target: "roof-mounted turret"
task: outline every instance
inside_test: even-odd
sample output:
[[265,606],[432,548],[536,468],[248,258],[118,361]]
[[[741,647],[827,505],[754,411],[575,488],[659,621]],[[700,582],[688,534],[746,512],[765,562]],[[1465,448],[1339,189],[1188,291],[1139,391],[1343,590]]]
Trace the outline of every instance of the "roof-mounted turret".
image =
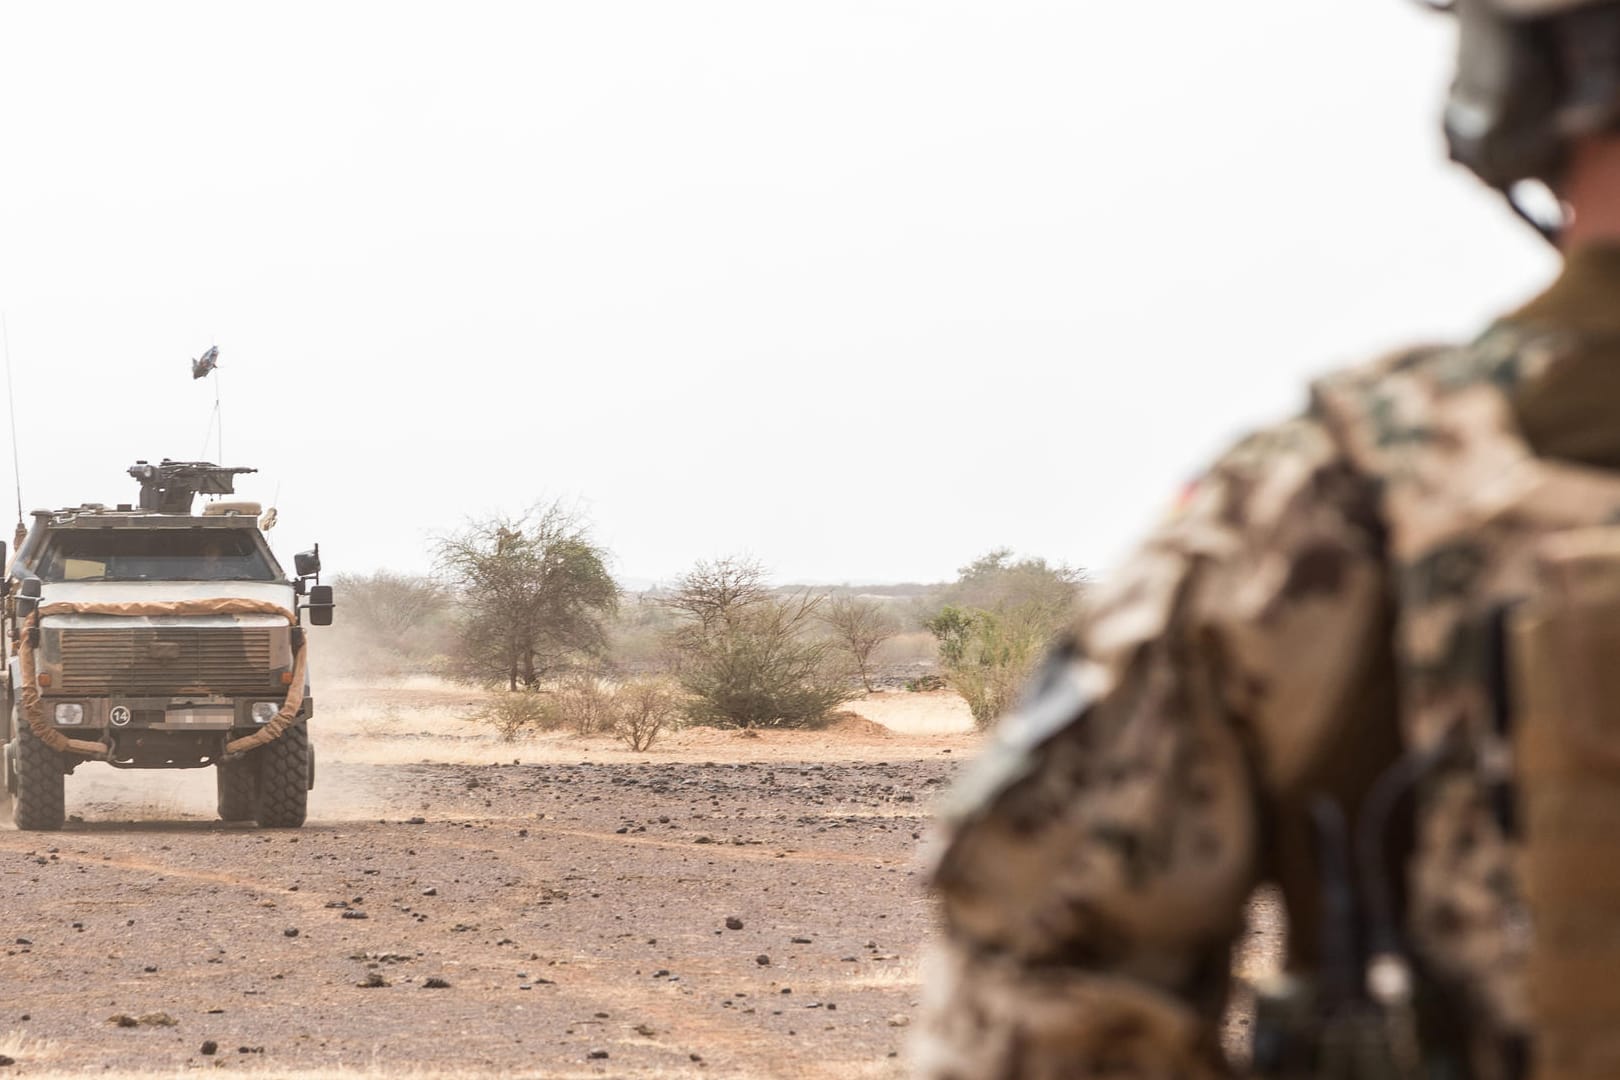
[[139,507],[143,510],[162,513],[189,514],[196,494],[219,495],[234,494],[234,475],[257,472],[253,467],[225,467],[205,462],[179,462],[164,458],[157,466],[140,460],[127,471],[141,484]]

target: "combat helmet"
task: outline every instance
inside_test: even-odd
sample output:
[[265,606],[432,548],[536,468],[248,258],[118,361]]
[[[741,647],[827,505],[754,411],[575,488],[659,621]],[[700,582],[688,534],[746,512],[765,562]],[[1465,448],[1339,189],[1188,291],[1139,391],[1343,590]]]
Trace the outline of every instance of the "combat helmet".
[[1457,72],[1445,112],[1445,130],[1452,157],[1506,196],[1519,214],[1553,240],[1563,224],[1561,215],[1533,212],[1522,197],[1522,186],[1538,184],[1556,192],[1570,142],[1584,136],[1620,129],[1620,1],[1606,0],[1426,0],[1432,5],[1455,13],[1459,21]]

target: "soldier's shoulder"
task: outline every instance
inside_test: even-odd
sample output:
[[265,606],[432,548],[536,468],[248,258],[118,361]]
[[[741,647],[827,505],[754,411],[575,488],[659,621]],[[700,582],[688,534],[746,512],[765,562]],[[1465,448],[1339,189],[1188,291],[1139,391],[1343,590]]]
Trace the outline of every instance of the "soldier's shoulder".
[[1346,515],[1368,520],[1380,513],[1381,490],[1391,477],[1453,444],[1444,435],[1454,431],[1476,438],[1494,438],[1495,429],[1481,423],[1506,408],[1502,394],[1545,370],[1569,343],[1546,329],[1502,321],[1469,342],[1410,346],[1321,376],[1310,384],[1305,407],[1291,418],[1251,432],[1230,445],[1178,496],[1169,533],[1180,539],[1188,528],[1213,521],[1273,521],[1295,512],[1303,503],[1330,504]]
[[1502,321],[1468,343],[1412,348],[1320,378],[1311,387],[1310,410],[1360,471],[1379,476],[1408,475],[1439,464],[1436,455],[1453,455],[1460,445],[1482,446],[1514,439],[1510,400],[1521,384],[1538,379],[1571,347],[1571,339],[1545,328]]
[[1309,410],[1312,416],[1330,416],[1347,401],[1362,401],[1393,392],[1427,394],[1433,389],[1462,382],[1476,382],[1489,377],[1492,364],[1486,360],[1487,352],[1478,347],[1484,338],[1477,342],[1421,344],[1387,352],[1371,360],[1343,367],[1316,378],[1309,386]]
[[1490,326],[1485,332],[1467,342],[1417,345],[1389,352],[1373,360],[1339,369],[1317,379],[1312,385],[1312,409],[1318,409],[1325,397],[1373,393],[1399,388],[1442,396],[1470,387],[1488,385],[1508,389],[1540,373],[1551,360],[1570,347],[1568,337],[1546,327],[1504,320]]
[[1366,403],[1403,385],[1436,385],[1480,378],[1494,366],[1484,358],[1491,354],[1474,343],[1463,344],[1425,344],[1387,352],[1372,360],[1336,369],[1314,379],[1308,386],[1305,409],[1290,418],[1249,432],[1232,445],[1219,460],[1219,466],[1236,467],[1264,466],[1274,458],[1332,453],[1338,442],[1336,435],[1346,403]]
[[[1444,400],[1463,388],[1487,385],[1510,387],[1532,369],[1544,339],[1510,324],[1500,324],[1471,342],[1409,346],[1320,376],[1309,385],[1305,407],[1291,418],[1250,432],[1218,456],[1196,484],[1206,491],[1215,480],[1260,505],[1289,505],[1295,488],[1366,501],[1373,484],[1388,471],[1390,448],[1423,445],[1431,441],[1436,419],[1445,413]],[[1332,484],[1324,483],[1323,476],[1338,477]]]
[[1358,522],[1370,520],[1377,496],[1344,440],[1321,416],[1307,410],[1283,421],[1251,431],[1226,448],[1185,488],[1174,510],[1148,547],[1155,551],[1170,550],[1229,556],[1262,537],[1273,544],[1296,523],[1323,513]]

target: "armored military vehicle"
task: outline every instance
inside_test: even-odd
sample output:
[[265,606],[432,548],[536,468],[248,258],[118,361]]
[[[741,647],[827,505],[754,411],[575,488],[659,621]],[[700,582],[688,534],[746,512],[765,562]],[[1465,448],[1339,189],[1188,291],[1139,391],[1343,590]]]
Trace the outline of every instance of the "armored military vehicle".
[[308,681],[305,611],[312,626],[332,622],[332,589],[319,584],[319,546],[295,556],[294,576],[288,577],[266,543],[257,503],[216,499],[193,513],[197,496],[232,496],[235,476],[253,469],[164,460],[156,465],[141,461],[128,471],[140,484],[139,503],[37,511],[8,571],[0,629],[9,647],[9,675],[0,694],[0,775],[19,829],[59,829],[64,821],[65,776],[91,761],[125,769],[215,768],[220,818],[274,827],[302,826],[316,768],[307,724],[315,708]]

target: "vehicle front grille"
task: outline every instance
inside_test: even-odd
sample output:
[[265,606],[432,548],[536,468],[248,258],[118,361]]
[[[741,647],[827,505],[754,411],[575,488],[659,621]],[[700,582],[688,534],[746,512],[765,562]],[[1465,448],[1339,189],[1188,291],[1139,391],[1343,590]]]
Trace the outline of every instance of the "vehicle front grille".
[[272,628],[221,628],[143,627],[112,629],[61,629],[61,692],[95,694],[109,692],[167,694],[179,692],[204,692],[218,694],[258,692],[275,686],[275,673],[271,672]]

